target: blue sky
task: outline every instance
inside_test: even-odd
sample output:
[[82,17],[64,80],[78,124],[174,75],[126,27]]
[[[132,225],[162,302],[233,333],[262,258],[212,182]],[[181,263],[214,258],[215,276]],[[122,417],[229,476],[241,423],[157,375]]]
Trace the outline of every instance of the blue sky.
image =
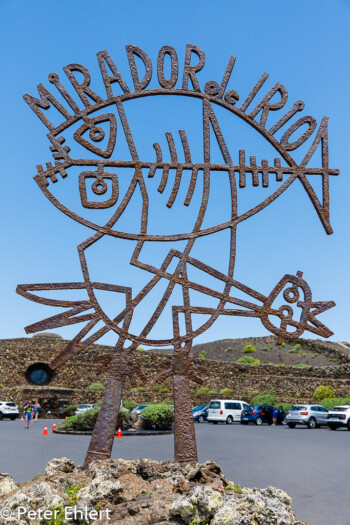
[[[206,53],[206,65],[198,75],[202,91],[208,79],[220,82],[231,54],[237,57],[228,88],[238,91],[243,101],[264,71],[270,74],[260,98],[279,80],[288,90],[287,111],[298,100],[303,100],[306,108],[290,122],[304,115],[312,115],[319,125],[324,114],[329,116],[329,149],[330,167],[340,169],[340,176],[330,179],[330,210],[333,235],[326,234],[308,197],[298,180],[268,208],[238,226],[235,278],[267,296],[284,274],[302,271],[313,292],[314,300],[334,300],[337,306],[319,317],[334,332],[333,341],[350,341],[348,324],[349,213],[348,198],[350,189],[348,172],[349,70],[348,66],[350,7],[347,1],[312,1],[271,1],[169,2],[152,1],[135,3],[81,0],[56,2],[36,0],[19,3],[1,0],[1,81],[3,166],[1,200],[1,243],[4,248],[1,259],[2,321],[0,327],[0,338],[25,336],[24,326],[57,313],[55,309],[30,302],[15,294],[17,283],[82,281],[76,246],[94,232],[63,215],[47,200],[33,180],[37,165],[51,161],[46,129],[22,98],[24,93],[35,95],[39,82],[54,91],[47,78],[49,73],[56,72],[69,88],[62,67],[72,63],[83,64],[91,73],[91,87],[105,97],[96,52],[107,49],[128,85],[133,86],[124,45],[133,44],[144,49],[153,62],[153,76],[150,87],[156,86],[156,60],[159,49],[165,45],[174,46],[179,58],[179,79],[183,71],[186,43],[198,45]],[[179,129],[186,129],[194,158],[202,156],[201,109],[198,100],[179,97],[155,97],[126,103],[125,108],[140,157],[153,160],[153,142],[166,146],[164,132],[171,131],[177,141]],[[97,280],[128,286],[142,283],[127,265],[130,247],[116,239],[109,239],[91,253],[91,271]],[[261,136],[228,112],[218,108],[216,114],[234,162],[238,163],[238,149],[245,149],[248,155],[273,162],[275,151]],[[266,330],[258,319],[222,316],[196,342],[267,334]],[[219,270],[228,256],[227,236],[222,231],[201,245],[197,254]],[[154,200],[153,228],[186,228],[187,215],[178,206],[166,218],[162,207]],[[207,218],[209,226],[225,220],[225,186],[219,184],[211,200]],[[248,186],[239,193],[239,209],[252,206],[264,197],[264,189]],[[70,207],[79,206],[71,177],[66,186],[57,185],[57,193]],[[137,201],[123,224],[125,228],[136,228]],[[55,330],[66,338],[72,337],[79,331],[77,326]],[[169,318],[159,322],[159,337],[168,337]],[[311,144],[312,139],[291,155],[299,162]],[[159,251],[152,246],[146,256],[165,258]],[[286,112],[282,109],[269,117],[271,125]],[[115,337],[111,332],[103,338],[106,343],[113,344]],[[135,330],[142,329],[142,310],[138,321],[135,317]],[[119,155],[126,152],[120,133]],[[310,164],[320,167],[320,158],[315,155]],[[113,306],[108,296],[106,308]],[[218,155],[213,144],[213,157]]]

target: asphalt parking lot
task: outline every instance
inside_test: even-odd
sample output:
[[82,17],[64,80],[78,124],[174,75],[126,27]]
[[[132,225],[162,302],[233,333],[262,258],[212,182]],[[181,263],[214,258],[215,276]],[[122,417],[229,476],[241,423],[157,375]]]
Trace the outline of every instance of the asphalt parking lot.
[[[350,485],[349,481],[350,457],[349,453],[350,433],[345,428],[334,432],[326,428],[311,430],[300,426],[292,430],[285,426],[225,425],[204,424],[195,424],[200,462],[212,459],[223,467],[226,477],[230,480],[245,486],[262,488],[271,485],[278,487],[286,491],[293,499],[293,509],[297,517],[313,525],[350,525],[348,500]],[[0,472],[8,472],[17,482],[24,482],[43,472],[48,461],[54,457],[68,456],[77,464],[82,464],[89,441],[89,436],[54,435],[51,431],[53,420],[39,420],[38,424],[32,423],[29,431],[23,430],[24,422],[4,420],[0,422]],[[158,460],[173,459],[173,435],[164,436],[134,436],[116,440],[112,456],[128,459],[143,457],[150,457]],[[49,436],[41,436],[45,423],[49,424]]]

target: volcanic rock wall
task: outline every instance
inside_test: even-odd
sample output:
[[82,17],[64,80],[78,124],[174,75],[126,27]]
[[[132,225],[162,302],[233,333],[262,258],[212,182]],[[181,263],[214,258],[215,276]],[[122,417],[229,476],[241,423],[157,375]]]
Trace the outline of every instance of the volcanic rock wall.
[[[107,374],[96,375],[95,356],[113,352],[113,347],[93,344],[71,359],[56,371],[50,383],[40,386],[32,385],[26,377],[28,367],[37,363],[48,363],[64,349],[68,342],[56,335],[39,334],[34,337],[4,340],[0,341],[1,364],[0,375],[0,399],[9,400],[22,404],[24,399],[39,399],[45,411],[50,410],[57,413],[59,400],[70,403],[95,402],[103,397],[103,391],[89,391],[85,389],[92,383],[100,382],[107,384]],[[311,401],[315,388],[321,384],[332,386],[336,396],[342,397],[350,394],[350,364],[332,366],[301,368],[273,365],[261,365],[257,367],[206,360],[205,364],[208,370],[203,385],[211,390],[219,391],[225,387],[233,390],[232,398],[249,398],[252,392],[262,391],[268,388],[274,388],[278,401]],[[171,379],[167,381],[169,392],[161,394],[155,390],[159,366],[170,357],[146,351],[137,351],[135,357],[148,379],[143,392],[130,392],[131,386],[127,383],[124,398],[138,402],[159,401],[172,398]],[[205,402],[219,395],[199,396],[195,395],[198,385],[192,383],[194,402]]]

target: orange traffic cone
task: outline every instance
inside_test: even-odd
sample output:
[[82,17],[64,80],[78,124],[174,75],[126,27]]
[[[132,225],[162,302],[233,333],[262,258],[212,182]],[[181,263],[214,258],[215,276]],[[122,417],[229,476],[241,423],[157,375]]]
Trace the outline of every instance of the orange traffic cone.
[[53,424],[52,431],[56,430],[56,423],[54,422]]
[[21,421],[24,421],[23,414],[21,417]]
[[47,437],[48,434],[47,425],[45,425],[43,434],[41,435],[46,435]]
[[116,438],[123,438],[121,431],[121,429],[119,426],[117,434],[115,437]]

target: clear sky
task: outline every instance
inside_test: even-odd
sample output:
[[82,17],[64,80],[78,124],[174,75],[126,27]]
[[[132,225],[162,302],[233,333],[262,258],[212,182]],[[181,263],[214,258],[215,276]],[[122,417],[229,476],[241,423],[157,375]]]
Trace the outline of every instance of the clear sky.
[[[17,283],[82,281],[82,277],[76,246],[94,232],[65,216],[48,201],[33,180],[37,165],[52,161],[46,129],[22,98],[25,93],[37,95],[36,86],[41,83],[53,93],[55,88],[47,81],[50,72],[56,72],[74,96],[62,68],[71,63],[83,64],[91,73],[91,87],[103,98],[105,94],[96,56],[97,51],[107,50],[129,86],[133,85],[125,50],[127,43],[141,47],[153,61],[153,76],[149,87],[157,87],[156,62],[159,49],[165,45],[174,46],[179,58],[179,86],[182,78],[186,43],[198,45],[206,53],[206,65],[198,74],[201,91],[208,80],[220,82],[231,55],[237,57],[228,88],[238,92],[242,102],[265,71],[270,75],[257,98],[256,103],[279,81],[289,91],[286,107],[268,117],[271,127],[298,100],[304,100],[305,110],[294,117],[276,136],[279,141],[289,125],[305,114],[313,116],[319,125],[324,115],[329,116],[329,167],[340,169],[340,176],[330,179],[330,218],[334,233],[327,236],[306,193],[297,179],[271,206],[238,226],[235,278],[267,296],[284,274],[302,271],[313,292],[313,300],[335,300],[336,306],[319,317],[334,332],[333,341],[350,341],[349,322],[349,200],[350,191],[348,153],[349,149],[349,43],[350,4],[345,0],[296,0],[292,2],[249,0],[177,2],[154,1],[135,2],[76,0],[28,0],[21,2],[2,0],[0,6],[2,143],[3,155],[1,198],[1,273],[2,313],[0,327],[0,338],[23,337],[25,326],[57,313],[58,309],[30,302],[15,294]],[[186,129],[194,162],[203,160],[200,102],[194,98],[172,97],[154,97],[127,102],[125,108],[140,158],[154,160],[153,142],[159,142],[166,153],[165,132],[171,131],[179,146],[178,129]],[[90,254],[92,279],[127,286],[141,286],[141,279],[128,268],[129,247],[118,239],[109,239]],[[276,152],[260,135],[229,112],[217,108],[216,114],[234,163],[238,164],[238,150],[245,149],[247,155],[256,155],[258,164],[264,157],[273,163]],[[222,316],[196,342],[238,337],[266,335],[267,331],[258,319]],[[152,224],[155,234],[170,227],[175,234],[187,226],[187,213],[177,202],[167,216],[155,191]],[[222,231],[203,242],[195,255],[221,270],[228,262],[228,237]],[[227,191],[224,184],[219,184],[209,203],[206,224],[212,226],[225,220]],[[278,187],[271,182],[269,189],[249,185],[238,193],[238,208],[242,211],[256,204]],[[57,183],[57,195],[70,207],[78,209],[80,202],[74,177],[66,177],[67,184]],[[157,256],[162,261],[170,246],[151,247],[144,256],[150,261]],[[137,227],[137,198],[124,223],[124,229]],[[118,132],[118,158],[125,160],[127,152],[119,123]],[[300,163],[315,135],[291,155]],[[170,319],[165,316],[158,326],[160,337],[168,337]],[[54,330],[69,339],[76,334],[80,325]],[[135,331],[141,330],[146,311],[135,317]],[[321,159],[316,153],[309,166],[321,167]],[[320,196],[320,183],[315,176],[312,181],[316,192]],[[115,337],[111,332],[103,338],[106,343],[113,344]],[[185,180],[180,185],[179,199],[186,195]],[[213,143],[212,159],[222,163]],[[108,295],[105,308],[117,307]],[[169,198],[172,184],[163,194]],[[120,195],[124,191],[120,177]],[[155,305],[155,297],[147,308]],[[305,331],[304,337],[314,337]]]

